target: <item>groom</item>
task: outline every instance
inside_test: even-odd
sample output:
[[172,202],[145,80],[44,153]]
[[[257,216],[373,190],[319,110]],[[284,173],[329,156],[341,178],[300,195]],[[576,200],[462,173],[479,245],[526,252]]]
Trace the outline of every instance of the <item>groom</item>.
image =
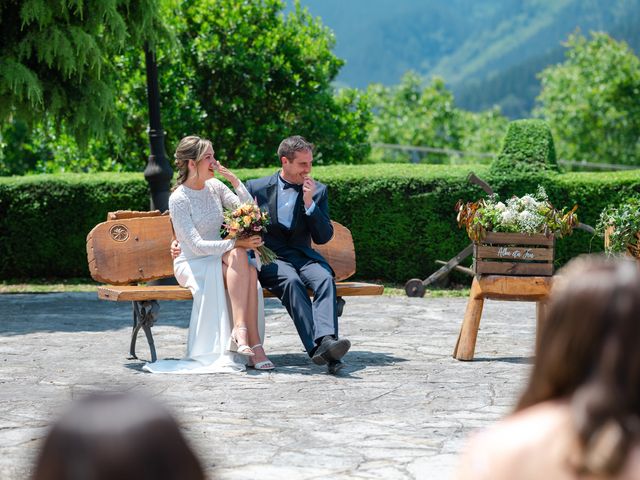
[[[263,266],[259,274],[260,283],[280,299],[292,318],[304,347],[314,363],[321,365],[327,364],[330,373],[335,374],[343,367],[342,358],[351,346],[349,339],[338,339],[338,323],[336,299],[336,289],[332,270],[327,261],[316,251],[311,248],[311,239],[317,244],[327,243],[333,237],[333,227],[329,218],[327,186],[311,179],[314,145],[308,142],[302,136],[293,136],[283,140],[277,150],[282,169],[274,175],[246,182],[246,187],[261,208],[268,210],[271,222],[264,237],[265,245],[274,251],[278,257],[274,262]],[[307,293],[307,287],[314,292],[313,303]]]

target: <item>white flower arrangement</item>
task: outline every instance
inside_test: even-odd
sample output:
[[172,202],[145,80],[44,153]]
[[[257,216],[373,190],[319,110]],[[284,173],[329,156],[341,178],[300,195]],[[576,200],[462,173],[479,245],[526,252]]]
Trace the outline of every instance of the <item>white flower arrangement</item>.
[[575,213],[577,205],[567,213],[556,210],[550,202],[543,187],[539,186],[536,194],[527,194],[521,197],[513,196],[504,203],[498,200],[497,195],[475,202],[464,203],[460,200],[456,206],[458,213],[458,223],[460,227],[465,226],[471,240],[481,240],[485,236],[487,231],[513,233],[556,235],[560,237],[571,233],[573,228],[579,222]]

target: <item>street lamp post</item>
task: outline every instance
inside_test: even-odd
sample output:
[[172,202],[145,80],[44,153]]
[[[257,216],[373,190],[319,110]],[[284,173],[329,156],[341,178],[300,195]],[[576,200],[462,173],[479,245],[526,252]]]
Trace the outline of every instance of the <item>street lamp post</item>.
[[168,208],[168,201],[170,193],[170,182],[174,172],[168,162],[164,147],[164,132],[161,124],[158,73],[155,54],[146,42],[144,48],[145,52],[147,87],[149,114],[149,126],[148,131],[150,143],[150,153],[144,175],[150,187],[150,210],[159,210],[164,213]]

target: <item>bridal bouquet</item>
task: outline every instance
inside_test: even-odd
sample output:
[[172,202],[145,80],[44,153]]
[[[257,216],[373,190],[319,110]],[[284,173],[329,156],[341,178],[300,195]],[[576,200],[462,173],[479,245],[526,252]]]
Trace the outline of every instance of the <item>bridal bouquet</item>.
[[[257,204],[253,202],[247,202],[234,209],[225,210],[224,215],[224,221],[221,227],[221,236],[229,239],[240,238],[244,238],[255,235],[262,236],[270,222],[268,212],[260,210]],[[272,262],[278,257],[272,250],[263,245],[256,249],[260,257],[260,263],[267,264]]]
[[543,187],[539,186],[536,194],[528,194],[521,197],[514,196],[503,203],[494,195],[487,199],[465,203],[460,200],[456,205],[458,227],[465,227],[471,240],[480,241],[485,237],[487,231],[495,232],[555,235],[559,237],[571,234],[573,229],[579,223],[576,213],[577,205],[565,213],[564,209],[556,210],[550,202]]

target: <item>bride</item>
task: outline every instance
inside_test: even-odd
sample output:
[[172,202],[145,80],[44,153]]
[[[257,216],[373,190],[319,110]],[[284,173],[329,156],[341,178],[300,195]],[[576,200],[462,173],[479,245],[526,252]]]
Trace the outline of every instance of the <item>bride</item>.
[[[175,159],[179,173],[176,186],[169,200],[169,209],[176,236],[181,246],[181,253],[174,261],[174,272],[179,284],[190,289],[193,296],[193,305],[189,327],[186,358],[179,360],[164,360],[144,365],[144,370],[155,373],[207,373],[245,370],[246,364],[257,369],[270,370],[275,366],[266,356],[261,340],[264,327],[262,291],[257,281],[256,269],[248,258],[247,251],[263,244],[260,236],[229,240],[221,240],[220,233],[224,209],[233,208],[252,199],[244,186],[236,176],[217,161],[210,141],[196,136],[188,136],[181,140],[176,150]],[[216,171],[231,183],[237,195],[214,176]]]

